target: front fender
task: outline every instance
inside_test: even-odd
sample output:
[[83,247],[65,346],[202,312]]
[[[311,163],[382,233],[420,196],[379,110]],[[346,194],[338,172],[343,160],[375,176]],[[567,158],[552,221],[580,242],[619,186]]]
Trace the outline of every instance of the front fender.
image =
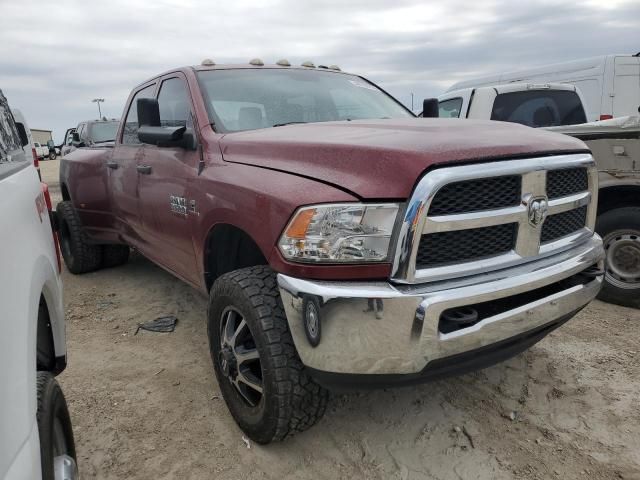
[[204,278],[204,250],[209,234],[215,225],[223,223],[235,226],[248,234],[259,247],[264,257],[269,260],[280,236],[292,215],[298,207],[311,204],[358,201],[355,197],[328,185],[295,175],[242,164],[221,164],[207,167],[192,185],[191,198],[194,198],[199,206],[199,215],[195,220],[193,232],[194,245],[201,272],[200,278]]

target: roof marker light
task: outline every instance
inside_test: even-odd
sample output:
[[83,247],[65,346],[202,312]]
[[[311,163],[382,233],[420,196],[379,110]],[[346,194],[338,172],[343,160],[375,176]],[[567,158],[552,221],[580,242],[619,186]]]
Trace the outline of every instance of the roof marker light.
[[263,66],[264,64],[262,60],[258,58],[253,58],[255,59],[250,60],[249,64],[255,66]]
[[212,59],[208,58],[207,58],[203,60],[202,59],[201,65],[204,66],[214,66],[215,64],[215,63]]
[[339,71],[341,71],[340,67],[336,65],[331,65],[327,68],[334,70]]
[[288,67],[292,65],[290,63],[289,61],[285,59],[281,59],[276,62],[277,65],[282,66]]
[[300,65],[304,67],[315,68],[315,66],[313,62],[309,61],[305,61]]

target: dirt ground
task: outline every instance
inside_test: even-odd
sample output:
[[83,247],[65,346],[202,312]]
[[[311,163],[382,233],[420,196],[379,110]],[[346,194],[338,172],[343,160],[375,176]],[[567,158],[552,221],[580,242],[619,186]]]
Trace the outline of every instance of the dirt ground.
[[[64,273],[69,367],[60,377],[71,411],[82,478],[143,479],[171,478],[190,479],[540,479],[640,479],[640,311],[594,302],[571,321],[525,353],[499,365],[475,373],[415,387],[333,396],[325,418],[314,428],[284,442],[264,447],[246,443],[220,396],[208,352],[205,320],[206,298],[137,254],[125,266],[80,276]],[[137,323],[168,314],[179,317],[177,329],[170,335],[144,332],[134,335]],[[43,178],[50,183],[55,205],[59,199],[57,161],[42,162]]]

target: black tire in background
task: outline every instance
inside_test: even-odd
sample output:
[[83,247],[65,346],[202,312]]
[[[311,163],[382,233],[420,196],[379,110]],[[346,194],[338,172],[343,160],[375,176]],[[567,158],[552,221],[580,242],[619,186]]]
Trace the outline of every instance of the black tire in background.
[[128,260],[130,253],[130,249],[128,245],[109,244],[103,246],[102,255],[102,268],[109,268],[119,266],[125,264]]
[[[211,289],[208,312],[208,333],[210,349],[215,372],[222,394],[231,413],[237,423],[250,439],[261,444],[284,439],[289,435],[306,430],[315,424],[325,413],[329,393],[309,377],[296,351],[283,308],[275,275],[268,266],[254,266],[225,274],[218,278]],[[238,372],[243,372],[243,378],[250,378],[252,383],[259,386],[259,391],[239,381]],[[229,337],[226,328],[236,332],[231,342],[225,342]],[[229,329],[231,320],[236,324]]]
[[[42,475],[42,480],[55,480],[54,470],[55,464],[67,460],[67,471],[76,469],[76,456],[75,445],[70,417],[64,396],[59,385],[51,373],[47,372],[37,372],[37,396],[38,400],[37,417],[40,444]],[[57,461],[55,457],[60,457]],[[73,478],[77,478],[76,474]]]
[[53,152],[50,153],[48,158],[51,160],[55,160],[57,157],[57,155]]
[[623,207],[610,210],[598,216],[596,227],[597,233],[602,236],[605,249],[607,253],[606,260],[606,267],[607,271],[603,287],[598,298],[606,302],[629,307],[640,308],[640,207]]
[[78,274],[86,273],[100,268],[102,260],[102,246],[89,243],[87,236],[82,227],[78,216],[75,209],[70,201],[63,201],[58,204],[56,209],[58,218],[61,248],[63,257],[66,265],[68,269],[71,273]]

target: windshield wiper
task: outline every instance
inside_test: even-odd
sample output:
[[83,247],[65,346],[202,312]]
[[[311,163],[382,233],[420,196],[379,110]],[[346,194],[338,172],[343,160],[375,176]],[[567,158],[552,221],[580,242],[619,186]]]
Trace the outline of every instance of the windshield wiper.
[[291,121],[293,122],[289,122],[274,124],[273,127],[277,127],[290,125],[295,124],[304,124],[309,122],[299,121]]

